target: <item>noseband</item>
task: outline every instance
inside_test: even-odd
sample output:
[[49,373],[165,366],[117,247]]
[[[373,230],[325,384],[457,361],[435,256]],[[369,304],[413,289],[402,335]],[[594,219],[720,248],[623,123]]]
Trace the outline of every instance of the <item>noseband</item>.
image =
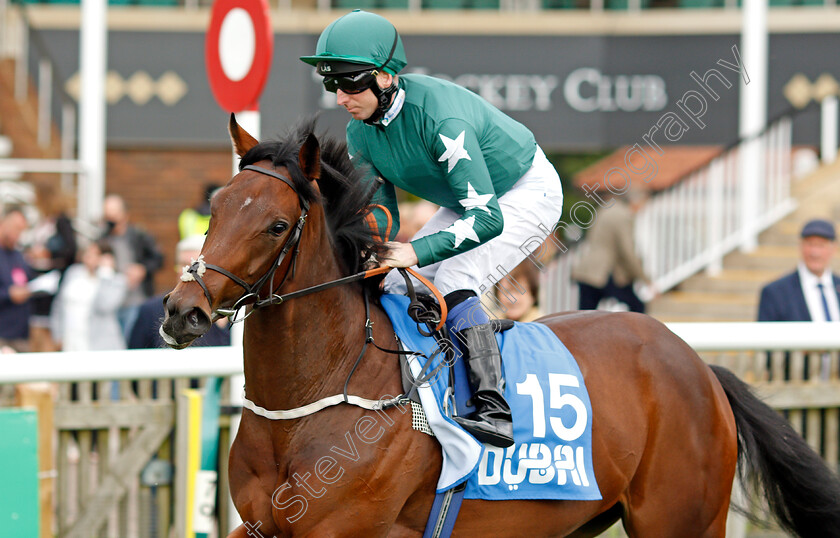
[[[294,277],[297,256],[299,252],[299,245],[303,229],[309,209],[309,202],[301,196],[290,179],[274,171],[253,165],[246,165],[241,170],[251,170],[277,179],[288,185],[298,196],[301,209],[301,214],[283,247],[268,271],[252,285],[223,268],[213,264],[208,264],[203,261],[203,256],[184,269],[181,280],[187,282],[194,280],[200,285],[211,309],[213,302],[209,291],[203,280],[203,276],[208,268],[225,276],[244,289],[245,293],[228,309],[216,309],[215,312],[226,317],[233,317],[241,307],[252,304],[253,308],[247,315],[236,321],[242,321],[256,309],[275,304],[281,304],[286,298],[275,293],[287,279],[290,272]],[[273,285],[275,273],[291,251],[292,256],[287,269],[277,286]],[[269,280],[271,291],[269,298],[259,299],[259,292]]]

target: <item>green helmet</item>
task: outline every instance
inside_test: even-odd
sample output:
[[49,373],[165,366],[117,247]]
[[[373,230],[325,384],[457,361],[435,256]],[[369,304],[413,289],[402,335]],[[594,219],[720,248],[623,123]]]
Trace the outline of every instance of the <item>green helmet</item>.
[[361,71],[368,68],[377,68],[395,75],[403,69],[407,62],[401,39],[395,27],[384,17],[357,9],[341,17],[329,25],[321,34],[318,40],[315,56],[302,56],[301,60],[316,67],[321,76],[344,74]]

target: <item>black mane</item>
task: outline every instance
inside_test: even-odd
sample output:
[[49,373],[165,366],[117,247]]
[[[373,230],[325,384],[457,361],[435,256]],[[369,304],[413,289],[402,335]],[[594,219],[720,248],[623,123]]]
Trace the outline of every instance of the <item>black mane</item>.
[[364,263],[374,253],[381,249],[381,243],[375,239],[366,221],[366,217],[370,211],[368,207],[377,185],[369,180],[365,171],[355,169],[350,160],[345,142],[328,136],[319,136],[321,167],[321,176],[318,181],[321,197],[303,174],[299,166],[298,153],[306,137],[315,131],[315,118],[297,124],[281,139],[261,143],[249,150],[241,159],[240,168],[264,160],[269,160],[277,167],[286,167],[299,195],[311,203],[320,203],[324,207],[330,235],[340,261],[346,274],[352,274],[361,271]]

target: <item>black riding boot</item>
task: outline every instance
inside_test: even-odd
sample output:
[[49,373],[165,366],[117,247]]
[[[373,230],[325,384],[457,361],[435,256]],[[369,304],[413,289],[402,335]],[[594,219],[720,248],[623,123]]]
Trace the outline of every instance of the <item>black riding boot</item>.
[[464,350],[464,356],[469,374],[469,380],[473,395],[472,400],[476,409],[473,413],[463,417],[457,416],[453,419],[481,442],[500,447],[506,447],[513,444],[513,432],[510,408],[503,396],[504,388],[501,366],[501,355],[492,324],[483,324],[460,330],[460,341]]

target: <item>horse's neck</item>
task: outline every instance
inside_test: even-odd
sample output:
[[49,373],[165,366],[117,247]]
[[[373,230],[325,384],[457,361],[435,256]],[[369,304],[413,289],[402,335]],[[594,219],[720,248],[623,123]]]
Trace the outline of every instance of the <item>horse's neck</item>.
[[[293,409],[342,392],[344,384],[365,344],[366,334],[365,328],[366,320],[363,292],[359,284],[338,286],[255,312],[246,322],[244,339],[246,390],[249,399],[268,409]],[[326,226],[322,205],[312,205],[309,218],[312,223],[303,233],[297,263],[297,275],[288,283],[296,290],[344,277],[333,254],[333,245],[325,232]],[[399,366],[395,364],[393,370],[383,367],[381,353],[372,346],[367,346],[362,362],[354,373],[350,387],[368,387],[374,391],[390,378],[399,379]],[[385,312],[378,305],[370,304],[370,314],[375,336],[380,341],[386,341],[388,333],[393,340],[393,330]],[[380,397],[358,394],[364,397]]]
[[[309,297],[299,298],[255,314],[246,322],[245,339],[245,371],[247,396],[261,406],[274,410],[296,408],[342,392],[345,381],[366,343],[364,296],[358,286],[348,285],[327,290]],[[384,385],[397,374],[384,367],[382,355],[372,346],[368,345],[361,363],[353,374],[349,393],[373,399],[379,398],[384,391]],[[370,314],[376,342],[386,342],[382,347],[393,347],[393,332],[389,318],[378,305],[370,304]],[[398,371],[398,364],[394,362],[394,372]]]

